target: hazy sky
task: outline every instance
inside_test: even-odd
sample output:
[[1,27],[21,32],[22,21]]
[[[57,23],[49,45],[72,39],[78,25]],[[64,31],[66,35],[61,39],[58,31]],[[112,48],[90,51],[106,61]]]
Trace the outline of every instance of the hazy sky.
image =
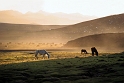
[[96,16],[99,17],[111,15],[116,14],[124,13],[124,0],[0,0],[0,10],[14,10],[21,11],[19,12],[25,13],[29,11],[33,12],[37,12],[41,10],[44,11],[52,13],[58,12],[69,13],[80,13],[84,15]]

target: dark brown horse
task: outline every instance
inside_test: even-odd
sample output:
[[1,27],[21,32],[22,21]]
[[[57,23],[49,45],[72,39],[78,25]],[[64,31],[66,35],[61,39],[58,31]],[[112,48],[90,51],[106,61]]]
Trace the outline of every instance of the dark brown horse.
[[96,56],[98,56],[98,52],[96,48],[94,47],[91,48],[92,56],[94,56],[94,52]]
[[88,52],[84,49],[82,49],[81,52],[81,54],[85,53],[83,54],[88,54]]

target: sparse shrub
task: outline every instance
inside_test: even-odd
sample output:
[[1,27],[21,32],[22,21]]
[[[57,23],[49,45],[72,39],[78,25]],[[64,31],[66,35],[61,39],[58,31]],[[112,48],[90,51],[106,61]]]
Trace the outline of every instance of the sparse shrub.
[[119,64],[121,65],[119,66],[124,67],[124,62]]
[[123,59],[119,59],[116,61],[124,61]]
[[79,58],[77,55],[75,58]]
[[99,62],[104,62],[106,60],[102,59],[100,60],[97,61]]

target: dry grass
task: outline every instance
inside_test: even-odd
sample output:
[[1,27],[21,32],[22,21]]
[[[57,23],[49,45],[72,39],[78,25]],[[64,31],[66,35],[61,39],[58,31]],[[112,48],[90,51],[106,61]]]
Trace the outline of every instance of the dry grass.
[[41,43],[27,42],[28,43],[24,42],[26,43],[22,42],[3,42],[5,43],[1,42],[0,43],[0,50],[6,49],[4,50],[10,49],[14,50],[19,49],[35,49],[48,48],[58,48],[63,46],[65,44],[61,43]]
[[[47,56],[44,58],[42,57],[44,56],[38,55],[38,60],[36,60],[35,55],[35,51],[17,51],[15,52],[0,52],[0,65],[3,64],[5,64],[17,63],[26,62],[38,61],[43,60],[48,60],[48,59]],[[80,52],[72,52],[68,51],[70,52],[62,51],[48,51],[50,55],[50,59],[49,60],[56,59],[72,58],[74,58],[87,57],[91,56],[90,52],[89,54],[80,54]],[[109,53],[102,53],[99,55],[106,55]]]

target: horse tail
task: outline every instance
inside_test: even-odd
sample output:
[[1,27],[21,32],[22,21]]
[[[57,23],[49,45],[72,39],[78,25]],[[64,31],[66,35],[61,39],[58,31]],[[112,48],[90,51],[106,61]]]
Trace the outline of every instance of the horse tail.
[[38,56],[39,51],[37,50],[36,49],[35,56],[38,60],[37,54]]

